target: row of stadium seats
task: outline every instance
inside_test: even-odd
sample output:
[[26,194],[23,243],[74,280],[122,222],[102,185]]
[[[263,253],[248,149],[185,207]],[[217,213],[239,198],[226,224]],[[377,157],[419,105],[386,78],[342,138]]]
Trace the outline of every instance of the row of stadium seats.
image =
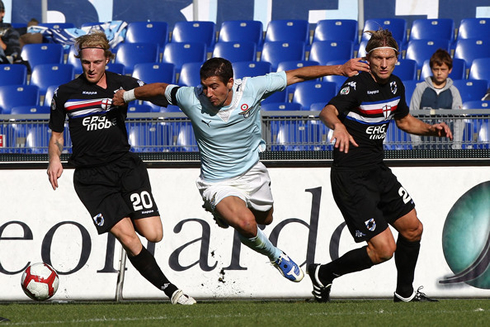
[[[488,30],[489,18],[469,18],[461,20],[457,27],[453,19],[446,18],[428,19],[415,19],[409,28],[407,22],[404,18],[379,18],[365,20],[360,37],[358,20],[342,19],[334,19],[320,20],[314,25],[305,20],[273,20],[268,23],[265,30],[262,22],[253,20],[235,20],[225,21],[218,27],[214,22],[196,21],[177,22],[171,30],[166,22],[157,21],[153,22],[130,22],[127,27],[126,42],[134,43],[149,42],[157,43],[162,47],[168,42],[205,42],[210,50],[216,42],[236,42],[250,41],[260,47],[264,41],[299,41],[309,44],[315,41],[333,41],[344,40],[358,43],[370,37],[363,31],[376,30],[382,27],[391,30],[395,38],[405,45],[409,40],[432,39],[444,39],[451,42],[462,39],[484,39],[489,38]],[[74,24],[68,23],[46,23],[38,25],[56,29],[75,28]],[[83,25],[89,26],[91,22]]]

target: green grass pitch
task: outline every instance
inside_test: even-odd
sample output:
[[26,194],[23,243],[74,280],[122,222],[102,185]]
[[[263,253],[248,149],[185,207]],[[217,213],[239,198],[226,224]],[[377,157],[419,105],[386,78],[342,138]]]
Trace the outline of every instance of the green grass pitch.
[[204,301],[192,306],[175,306],[167,302],[96,302],[64,303],[48,302],[42,303],[30,302],[0,303],[0,316],[9,320],[0,322],[0,326],[184,326],[188,327],[193,326],[286,326],[397,326],[490,326],[490,299],[445,299],[435,303],[394,303],[389,300],[334,300],[329,303],[316,303],[312,301],[252,301],[238,300],[216,301]]

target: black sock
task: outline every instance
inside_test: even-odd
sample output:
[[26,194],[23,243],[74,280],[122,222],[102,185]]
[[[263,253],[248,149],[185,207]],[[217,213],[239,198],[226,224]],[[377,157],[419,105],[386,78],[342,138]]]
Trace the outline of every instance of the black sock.
[[397,247],[394,255],[395,259],[395,263],[397,270],[397,284],[396,293],[403,297],[408,297],[413,294],[413,284],[415,267],[416,265],[420,248],[420,241],[410,242],[399,234],[397,241]]
[[319,274],[320,280],[329,283],[335,278],[343,275],[348,273],[355,272],[370,268],[373,264],[367,252],[367,246],[361,248],[349,251],[339,258],[325,265],[322,265],[319,270]]
[[139,272],[140,274],[155,286],[162,291],[170,298],[177,289],[177,287],[171,283],[163,273],[156,261],[153,255],[144,247],[143,247],[141,252],[135,256],[127,256],[133,265]]

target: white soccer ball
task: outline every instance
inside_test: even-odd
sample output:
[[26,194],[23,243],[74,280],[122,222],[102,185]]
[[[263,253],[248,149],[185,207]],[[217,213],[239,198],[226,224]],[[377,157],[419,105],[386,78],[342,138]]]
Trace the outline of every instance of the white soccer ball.
[[34,300],[42,301],[51,298],[57,291],[59,284],[59,277],[56,271],[49,265],[45,263],[34,263],[25,269],[21,279],[21,285],[23,290],[27,296]]

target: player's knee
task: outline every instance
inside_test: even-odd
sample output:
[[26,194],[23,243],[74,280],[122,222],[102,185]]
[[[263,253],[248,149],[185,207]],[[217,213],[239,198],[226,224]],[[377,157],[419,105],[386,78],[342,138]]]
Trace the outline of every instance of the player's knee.
[[244,217],[238,221],[235,226],[234,226],[241,235],[248,237],[252,237],[256,236],[257,230],[257,225],[255,221],[255,219],[248,217]]
[[420,241],[423,233],[423,225],[419,220],[417,225],[411,228],[408,228],[401,232],[402,236],[407,240],[410,242],[415,242]]
[[160,242],[163,238],[163,233],[161,232],[156,232],[150,235],[146,236],[145,236],[147,240],[151,242],[156,243]]

